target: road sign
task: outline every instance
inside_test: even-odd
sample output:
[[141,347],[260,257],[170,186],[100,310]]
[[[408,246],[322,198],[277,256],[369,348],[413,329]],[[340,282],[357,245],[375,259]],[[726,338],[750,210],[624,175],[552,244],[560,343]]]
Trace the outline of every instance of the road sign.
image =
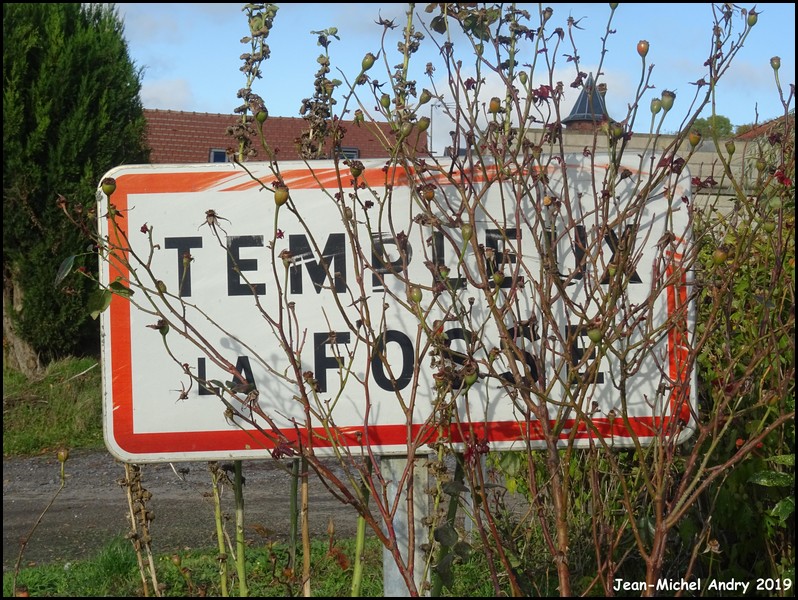
[[[268,457],[284,440],[311,442],[318,453],[331,453],[334,445],[371,446],[376,454],[407,455],[408,440],[430,441],[441,435],[450,441],[496,449],[543,445],[544,428],[497,377],[485,377],[489,360],[497,373],[514,369],[495,355],[503,336],[512,335],[525,353],[520,364],[535,374],[534,400],[548,403],[549,423],[581,447],[603,438],[616,447],[632,445],[633,436],[645,445],[678,420],[680,442],[692,432],[696,388],[687,345],[693,322],[689,273],[680,263],[690,240],[690,180],[686,169],[654,184],[640,162],[619,179],[612,199],[597,203],[608,162],[572,155],[565,172],[554,162],[546,178],[526,177],[527,188],[498,182],[495,168],[418,175],[435,186],[439,228],[424,218],[417,180],[410,184],[403,170],[385,167],[385,160],[365,161],[357,189],[346,166],[340,179],[331,161],[279,163],[281,176],[290,189],[290,203],[277,209],[270,185],[276,178],[266,163],[121,166],[105,174],[117,181],[111,200],[119,219],[100,218],[101,234],[130,250],[101,265],[101,284],[118,288],[134,281],[132,296],[116,295],[101,317],[104,376],[104,419],[107,448],[119,458],[136,462]],[[435,322],[456,352],[472,355],[481,367],[478,382],[443,405],[436,401],[436,358],[428,355]],[[222,388],[240,384],[225,365],[233,365],[250,387],[224,397],[242,412],[257,407],[272,420],[252,415],[267,435],[231,415],[216,395],[190,381],[189,372]],[[475,205],[476,250],[454,219],[463,199],[445,177],[455,172],[480,199]],[[502,318],[507,332],[496,326],[485,293],[468,279],[481,265],[505,270],[487,294],[511,307]],[[608,304],[606,298],[625,244],[640,249],[623,268],[625,294]],[[317,388],[307,404],[298,401],[296,380],[307,377]],[[422,324],[408,296],[407,278],[420,283]],[[552,265],[548,252],[555,257],[559,284],[543,289]],[[108,215],[107,197],[98,190],[99,214]],[[602,318],[600,341],[587,318]],[[290,367],[286,350],[302,361],[298,370]],[[162,311],[170,325],[167,333],[152,308]],[[406,247],[407,264],[401,264],[399,246]],[[599,306],[610,307],[610,314],[595,314]],[[573,384],[590,377],[589,386]]]

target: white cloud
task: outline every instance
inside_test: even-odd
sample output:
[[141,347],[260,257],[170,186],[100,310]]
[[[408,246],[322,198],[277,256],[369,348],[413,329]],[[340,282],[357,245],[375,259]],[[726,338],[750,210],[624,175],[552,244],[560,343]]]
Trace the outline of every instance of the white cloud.
[[[142,87],[141,96],[143,107],[151,109],[159,109],[174,110],[178,107],[195,107],[195,101],[194,96],[190,82],[186,79],[159,80],[144,83]],[[180,108],[183,110],[193,110],[193,108]]]

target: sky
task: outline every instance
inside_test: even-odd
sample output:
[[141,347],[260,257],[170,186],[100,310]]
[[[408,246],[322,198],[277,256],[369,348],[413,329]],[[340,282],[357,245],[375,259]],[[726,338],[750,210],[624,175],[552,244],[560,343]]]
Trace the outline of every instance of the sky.
[[[597,74],[601,53],[601,37],[608,38],[600,80],[608,84],[606,100],[609,116],[621,121],[627,114],[641,78],[642,61],[635,48],[641,39],[650,42],[645,69],[651,68],[651,89],[647,90],[641,106],[645,107],[664,90],[674,91],[678,98],[662,129],[676,132],[687,113],[697,88],[692,83],[708,76],[705,64],[711,48],[713,18],[712,3],[619,3],[611,22],[612,35],[606,35],[610,13],[609,3],[577,4],[518,4],[536,16],[544,5],[554,9],[546,29],[561,27],[568,33],[567,19],[571,16],[579,29],[572,28],[583,72]],[[250,48],[240,40],[249,33],[242,3],[126,3],[117,5],[133,62],[143,70],[141,94],[144,108],[231,114],[240,103],[235,93],[245,84],[239,56]],[[280,3],[268,42],[272,56],[263,63],[263,77],[252,86],[254,91],[263,97],[271,116],[298,117],[302,100],[312,95],[318,55],[323,52],[312,32],[337,27],[340,40],[334,40],[329,49],[333,70],[331,77],[355,79],[365,52],[379,53],[383,29],[376,21],[392,18],[398,26],[385,46],[390,67],[399,61],[395,38],[405,23],[409,4]],[[785,113],[770,64],[771,56],[781,57],[779,76],[785,99],[795,81],[795,3],[769,3],[735,6],[758,12],[758,20],[718,87],[716,111],[736,125],[765,121]],[[565,82],[565,105],[569,109],[579,92],[570,87],[576,72],[566,56],[573,53],[567,37],[555,57],[555,79]],[[420,88],[429,87],[430,79],[423,72],[428,60],[440,65],[439,53],[427,37],[413,62],[419,66],[411,74]],[[434,123],[444,117],[431,106],[433,144],[444,144],[448,133]],[[389,80],[381,59],[368,74],[382,83]],[[417,29],[431,18],[424,11],[426,4],[416,4]],[[735,40],[743,28],[743,17],[735,13]],[[439,86],[446,78],[440,66],[433,76]],[[488,79],[486,93],[499,88],[499,84]],[[372,97],[363,104],[376,105]]]

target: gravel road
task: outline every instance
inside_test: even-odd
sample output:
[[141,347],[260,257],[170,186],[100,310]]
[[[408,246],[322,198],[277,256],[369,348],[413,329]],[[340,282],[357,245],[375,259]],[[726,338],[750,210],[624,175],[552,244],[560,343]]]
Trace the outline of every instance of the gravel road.
[[[113,538],[129,532],[127,499],[124,490],[116,481],[125,475],[123,464],[105,451],[72,451],[66,465],[66,484],[30,538],[23,556],[22,566],[55,562],[62,563],[92,556]],[[148,505],[155,514],[151,530],[154,552],[169,553],[189,548],[216,548],[214,513],[211,492],[211,476],[206,462],[173,463],[177,474],[168,463],[141,465],[142,483],[153,495]],[[28,534],[60,486],[60,465],[55,454],[32,458],[3,458],[3,572],[13,570],[21,549],[21,541]],[[261,544],[268,540],[286,540],[289,532],[289,506],[290,476],[271,461],[245,461],[243,465],[247,541]],[[356,512],[331,496],[314,475],[310,481],[310,514],[311,534],[314,539],[326,539],[329,519],[334,519],[336,537],[353,537],[356,527]],[[227,531],[233,535],[234,501],[232,490],[228,486],[222,496],[223,510],[231,516]]]

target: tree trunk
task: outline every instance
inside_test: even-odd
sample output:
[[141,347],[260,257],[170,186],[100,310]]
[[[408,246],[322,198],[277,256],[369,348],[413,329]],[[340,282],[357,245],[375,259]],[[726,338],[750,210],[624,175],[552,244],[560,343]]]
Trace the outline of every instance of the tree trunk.
[[21,311],[23,294],[21,288],[15,283],[11,274],[4,268],[3,307],[3,360],[4,366],[20,372],[28,376],[33,376],[40,372],[42,368],[38,355],[31,346],[17,334],[14,328],[14,317]]

